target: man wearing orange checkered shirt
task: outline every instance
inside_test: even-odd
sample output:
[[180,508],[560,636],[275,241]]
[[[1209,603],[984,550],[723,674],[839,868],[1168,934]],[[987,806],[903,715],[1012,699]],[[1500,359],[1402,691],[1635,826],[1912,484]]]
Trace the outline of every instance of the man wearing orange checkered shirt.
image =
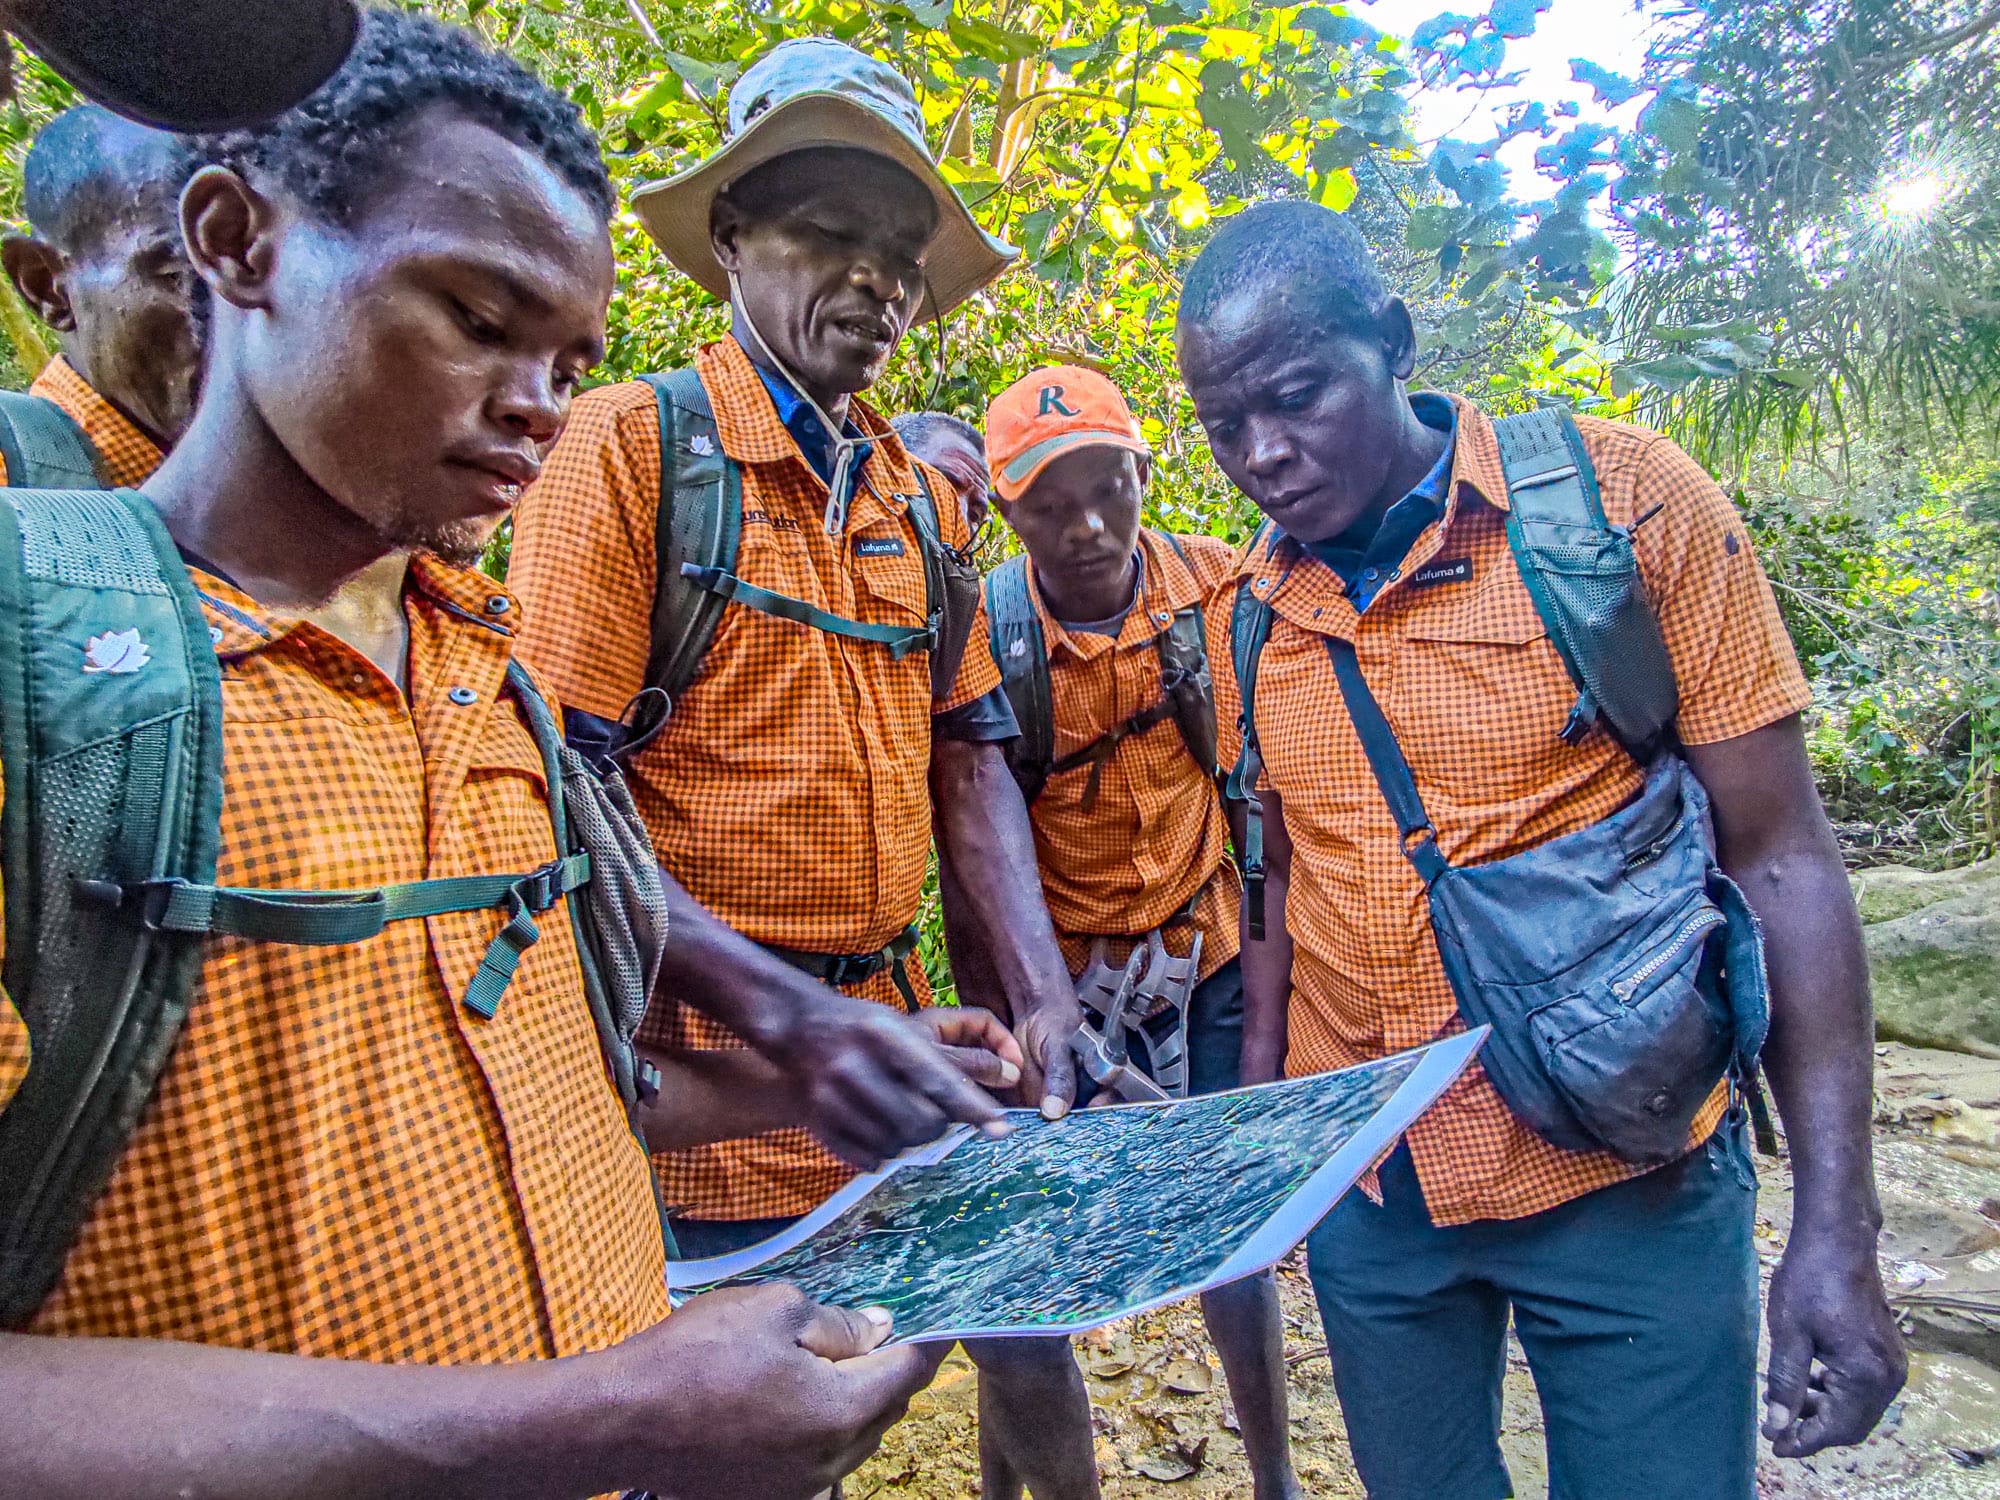
[[[859,1463],[936,1364],[916,1349],[879,1350],[887,1318],[812,1306],[783,1287],[694,1298],[669,1319],[664,1250],[647,1161],[610,1075],[563,896],[554,893],[499,991],[474,987],[522,910],[444,908],[397,917],[353,943],[207,935],[179,1027],[164,1031],[164,1065],[99,1187],[22,1252],[16,1208],[50,1180],[31,1132],[73,1104],[86,1060],[51,1002],[75,994],[43,959],[92,931],[65,901],[31,905],[18,843],[49,843],[73,808],[35,757],[7,764],[7,993],[0,995],[0,1191],[9,1230],[0,1272],[10,1327],[0,1341],[0,1489],[45,1497],[184,1494],[237,1497],[469,1494],[564,1499],[626,1490],[807,1500]],[[304,110],[214,141],[183,195],[189,255],[208,299],[204,393],[187,434],[140,491],[109,503],[156,515],[186,570],[187,651],[213,650],[220,683],[197,703],[219,738],[218,804],[193,815],[223,885],[286,910],[389,904],[387,888],[555,866],[548,775],[513,664],[518,603],[469,565],[560,429],[573,388],[602,350],[613,272],[610,180],[574,106],[467,33],[403,11],[373,10],[345,66]],[[154,584],[109,546],[80,548],[59,596],[74,621],[17,598],[25,565],[11,557],[7,630],[33,619],[84,694],[171,694],[182,648],[129,651],[111,668],[95,653],[125,580]],[[779,1078],[684,1059],[661,1055],[670,1078],[639,1120],[680,1142],[799,1117]],[[8,524],[47,539],[76,509],[16,493]],[[92,879],[108,923],[148,921],[131,886]],[[329,625],[322,603],[344,586],[356,607]],[[37,1251],[59,1229],[64,1254],[49,1268]]]
[[29,393],[61,408],[94,451],[104,483],[133,487],[149,476],[187,425],[193,407],[199,362],[189,304],[192,278],[181,249],[177,214],[179,190],[188,170],[177,138],[129,122],[93,104],[67,109],[39,132],[23,166],[24,209],[32,232],[0,241],[0,260],[21,299],[61,338],[63,351],[40,373]]
[[[1406,394],[1417,354],[1411,319],[1347,221],[1309,203],[1269,203],[1241,213],[1218,232],[1187,277],[1178,321],[1180,364],[1220,467],[1275,523],[1241,565],[1245,589],[1273,613],[1255,678],[1241,684],[1262,765],[1269,935],[1244,945],[1247,1078],[1326,1070],[1416,1046],[1463,1025],[1433,927],[1438,869],[1478,871],[1603,824],[1654,783],[1601,724],[1562,731],[1576,694],[1509,548],[1509,486],[1492,422],[1468,401]],[[1748,1500],[1754,1487],[1757,1266],[1752,1239],[1755,1185],[1741,1115],[1720,1083],[1695,1115],[1684,1154],[1652,1170],[1606,1151],[1567,1150],[1532,1131],[1476,1068],[1419,1122],[1379,1169],[1379,1193],[1349,1195],[1311,1238],[1312,1271],[1356,1462],[1374,1500],[1493,1500],[1512,1492],[1499,1450],[1500,1388],[1509,1315],[1533,1369],[1546,1420],[1552,1496]],[[1798,716],[1810,698],[1740,518],[1711,480],[1669,441],[1632,426],[1580,420],[1581,439],[1609,524],[1625,527],[1679,686],[1678,749],[1712,806],[1716,856],[1765,925],[1771,1011],[1766,1067],[1788,1129],[1797,1190],[1791,1242],[1771,1288],[1767,1433],[1782,1456],[1863,1439],[1900,1385],[1905,1363],[1874,1263],[1879,1216],[1870,1163],[1871,1019],[1858,922],[1809,770]],[[1390,813],[1387,737],[1415,785]],[[1514,920],[1560,934],[1557,915],[1525,898]],[[1624,856],[1642,881],[1652,848]]]
[[[849,1069],[847,1023],[822,980],[867,1000],[880,1020],[924,998],[924,974],[909,958],[932,833],[959,870],[1026,1061],[1025,1094],[1053,1117],[1073,1095],[1076,1001],[1039,892],[1026,814],[998,747],[1015,730],[990,657],[970,650],[947,682],[919,643],[931,608],[924,543],[911,511],[927,485],[947,547],[962,550],[969,534],[947,479],[913,464],[890,425],[862,402],[920,312],[944,315],[1003,269],[1013,253],[981,233],[930,160],[916,98],[893,68],[833,41],[805,40],[775,48],[731,89],[728,141],[704,163],[635,195],[634,207],[674,264],[731,304],[732,332],[694,360],[715,428],[678,441],[692,458],[721,459],[741,482],[741,540],[735,563],[702,585],[726,598],[696,672],[657,734],[628,761],[635,796],[667,871],[687,893],[687,927],[717,919],[745,938],[687,943],[659,984],[647,1034],[680,1046],[791,1048],[832,1079]],[[516,521],[509,581],[525,601],[524,653],[556,686],[574,731],[617,722],[648,684],[658,586],[663,453],[658,399],[651,385],[634,381],[587,392]],[[756,1242],[824,1200],[850,1175],[836,1139],[795,1131],[655,1158],[681,1253],[693,1259]],[[689,1004],[693,978],[740,999],[736,1010]],[[892,1090],[875,1107],[894,1115],[906,1105]]]
[[[1198,960],[1184,1018],[1150,1017],[1138,1046],[1160,1081],[1196,1095],[1238,1087],[1243,1021],[1237,913],[1241,893],[1216,766],[1234,762],[1238,711],[1228,637],[1236,574],[1234,548],[1209,536],[1170,536],[1141,524],[1152,453],[1121,390],[1102,373],[1066,364],[1031,372],[990,403],[985,434],[996,508],[1026,549],[989,579],[990,648],[1010,685],[1024,732],[1009,755],[1028,801],[1042,883],[1069,968],[1079,975],[1098,958],[1116,969],[1154,932],[1176,957]],[[1066,1339],[1005,1339],[967,1345],[980,1371],[980,1443],[986,1500],[1010,1500],[1025,1488],[1039,1500],[1092,1500],[1099,1492],[1088,1394]],[[1290,1462],[1286,1370],[1276,1284],[1268,1272],[1204,1295],[1203,1313],[1225,1369],[1259,1500],[1294,1500],[1302,1493]],[[1205,655],[1209,685],[1202,690],[1199,657],[1181,654],[1191,636]]]

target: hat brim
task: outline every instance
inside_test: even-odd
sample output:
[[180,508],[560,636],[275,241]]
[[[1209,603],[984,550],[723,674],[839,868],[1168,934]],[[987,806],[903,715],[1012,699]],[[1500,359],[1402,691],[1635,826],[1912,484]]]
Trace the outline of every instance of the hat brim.
[[1088,447],[1107,447],[1124,450],[1145,458],[1152,457],[1151,448],[1142,440],[1125,433],[1102,429],[1069,431],[1057,434],[1032,445],[994,471],[994,487],[1001,499],[1010,503],[1020,498],[1051,463],[1073,451]]
[[30,0],[15,6],[7,27],[87,96],[143,124],[183,132],[217,131],[258,123],[296,105],[326,81],[349,55],[360,21],[352,0],[89,0]]
[[727,275],[713,254],[709,215],[715,196],[725,185],[764,163],[795,151],[819,147],[858,149],[889,158],[910,172],[929,192],[937,208],[939,226],[925,259],[926,296],[917,313],[919,319],[947,314],[1011,265],[1021,252],[982,231],[935,166],[907,136],[875,112],[838,93],[805,93],[789,99],[760,116],[701,163],[671,178],[642,187],[632,195],[631,205],[652,239],[675,266],[720,299],[728,298]]

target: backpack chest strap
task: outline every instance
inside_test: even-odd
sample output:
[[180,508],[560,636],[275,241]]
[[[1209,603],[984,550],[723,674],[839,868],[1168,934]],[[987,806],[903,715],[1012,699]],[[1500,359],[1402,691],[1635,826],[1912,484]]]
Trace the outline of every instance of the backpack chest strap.
[[943,620],[935,611],[924,627],[897,626],[862,622],[835,615],[801,600],[750,583],[724,568],[683,563],[680,573],[703,591],[763,613],[841,637],[872,642],[887,647],[892,660],[899,661],[916,652],[935,649]]
[[489,946],[461,999],[466,1008],[490,1019],[525,952],[541,935],[533,918],[590,881],[589,854],[580,852],[556,859],[529,873],[448,877],[359,890],[297,891],[220,887],[171,878],[128,887],[101,881],[78,882],[78,895],[98,905],[119,906],[136,899],[142,922],[152,930],[310,946],[341,946],[373,938],[391,922],[462,912],[501,909],[508,918]]

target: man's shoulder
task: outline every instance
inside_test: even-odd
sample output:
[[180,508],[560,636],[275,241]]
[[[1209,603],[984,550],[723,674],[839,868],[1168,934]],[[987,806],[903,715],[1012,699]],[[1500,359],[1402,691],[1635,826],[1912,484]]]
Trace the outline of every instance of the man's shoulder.
[[654,388],[643,378],[635,378],[597,386],[578,394],[573,400],[571,420],[586,412],[619,413],[641,409],[652,411],[658,406]]

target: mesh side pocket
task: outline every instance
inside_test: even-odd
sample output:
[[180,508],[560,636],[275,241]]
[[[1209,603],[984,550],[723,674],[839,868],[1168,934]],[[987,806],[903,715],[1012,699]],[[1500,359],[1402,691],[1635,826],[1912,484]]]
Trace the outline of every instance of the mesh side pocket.
[[1620,532],[1602,532],[1590,543],[1530,541],[1527,549],[1536,574],[1535,583],[1545,594],[1553,617],[1548,622],[1567,662],[1627,746],[1657,744],[1678,713],[1678,694],[1673,665],[1644,589],[1631,541]]
[[100,876],[117,869],[118,820],[105,817],[105,809],[120,806],[131,768],[130,741],[121,739],[101,743],[46,764],[41,770],[37,793],[45,810],[45,836],[37,851],[40,906],[36,916],[34,986],[20,1000],[31,1005],[42,1025],[58,1036],[74,1022],[80,983],[106,961],[118,936],[112,929],[115,914],[76,903],[74,878]]
[[164,596],[171,592],[160,574],[160,563],[145,532],[134,523],[116,492],[40,491],[32,503],[16,506],[22,541],[24,571],[31,577],[80,588],[105,589]]

